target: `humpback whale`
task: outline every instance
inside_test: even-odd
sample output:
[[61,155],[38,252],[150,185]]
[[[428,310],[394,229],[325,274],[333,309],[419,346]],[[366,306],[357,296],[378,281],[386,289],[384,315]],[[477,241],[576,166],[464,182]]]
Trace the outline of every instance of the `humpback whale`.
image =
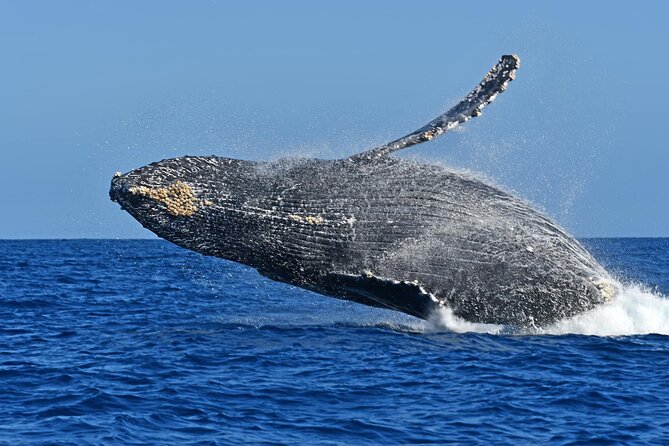
[[589,310],[612,299],[617,291],[615,282],[578,241],[527,202],[472,175],[448,168],[393,157],[394,152],[432,139],[479,115],[515,77],[520,58],[505,54],[461,102],[420,129],[380,147],[342,159],[283,159],[267,163],[212,156],[187,156],[159,161],[123,174],[117,172],[111,181],[110,197],[149,230],[183,248],[245,264],[269,278],[327,295],[368,305],[396,310],[427,320],[437,308],[446,307],[465,321],[523,326],[542,326]]

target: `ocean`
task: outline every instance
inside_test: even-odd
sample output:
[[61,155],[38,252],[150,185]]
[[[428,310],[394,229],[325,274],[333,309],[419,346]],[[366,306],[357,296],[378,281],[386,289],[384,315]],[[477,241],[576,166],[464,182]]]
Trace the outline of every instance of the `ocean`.
[[669,444],[669,297],[669,239],[587,239],[582,242],[624,285],[624,292],[610,305],[540,330],[521,330],[465,323],[445,311],[430,321],[330,298],[265,279],[248,267],[182,250],[162,240],[64,240],[0,241],[0,444],[16,445],[155,444],[203,445],[216,444],[598,444]]

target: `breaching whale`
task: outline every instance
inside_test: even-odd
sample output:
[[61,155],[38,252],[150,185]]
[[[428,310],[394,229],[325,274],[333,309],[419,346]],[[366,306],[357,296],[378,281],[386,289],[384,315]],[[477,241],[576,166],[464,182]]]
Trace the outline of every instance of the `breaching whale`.
[[211,156],[186,156],[156,162],[124,174],[114,174],[109,196],[150,231],[186,249],[239,262],[257,269],[264,276],[327,295],[373,306],[398,310],[420,318],[429,318],[436,308],[449,307],[456,316],[468,321],[537,327],[581,313],[612,299],[617,289],[609,275],[574,238],[523,200],[469,174],[442,167],[392,157],[393,152],[429,140],[478,115],[513,80],[520,61],[516,55],[503,56],[478,85],[457,105],[415,132],[377,148],[341,160],[301,159],[258,162]]

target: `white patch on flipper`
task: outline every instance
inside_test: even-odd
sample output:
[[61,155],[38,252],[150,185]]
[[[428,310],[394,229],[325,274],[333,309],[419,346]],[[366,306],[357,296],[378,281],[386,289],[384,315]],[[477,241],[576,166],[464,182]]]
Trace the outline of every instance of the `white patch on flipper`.
[[329,275],[338,285],[341,289],[365,298],[375,303],[379,306],[399,311],[419,317],[424,317],[440,305],[440,301],[431,293],[427,291],[416,281],[401,281],[377,276],[371,270],[363,270],[361,274],[339,273],[330,273]]

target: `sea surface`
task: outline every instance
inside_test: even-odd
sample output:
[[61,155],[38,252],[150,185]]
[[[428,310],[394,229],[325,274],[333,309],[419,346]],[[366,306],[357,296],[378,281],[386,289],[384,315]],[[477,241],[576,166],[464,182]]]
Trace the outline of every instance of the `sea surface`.
[[254,270],[226,261],[194,254],[159,240],[0,241],[0,445],[52,444],[174,444],[185,445],[232,444],[598,444],[669,444],[669,298],[669,239],[589,239],[582,242],[625,284],[622,295],[608,306],[551,327],[527,332],[461,322],[445,311],[429,323],[400,314],[325,297],[263,278]]

